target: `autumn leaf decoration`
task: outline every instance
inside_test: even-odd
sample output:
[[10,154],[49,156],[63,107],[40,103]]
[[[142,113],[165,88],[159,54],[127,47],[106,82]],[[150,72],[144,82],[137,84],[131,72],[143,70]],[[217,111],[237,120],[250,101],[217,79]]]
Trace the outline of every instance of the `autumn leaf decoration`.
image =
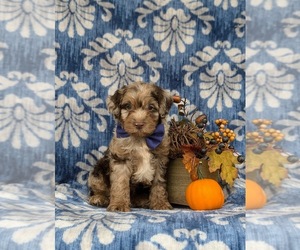
[[195,147],[188,145],[184,145],[186,146],[182,146],[183,154],[183,159],[182,161],[187,171],[189,172],[191,180],[194,181],[198,179],[199,179],[198,174],[198,166],[200,162],[200,159],[196,157],[195,152]]
[[[228,149],[223,151],[222,155],[215,153],[212,149],[212,151],[207,152],[208,160],[207,159],[208,165],[208,169],[210,173],[215,172],[219,170],[221,180],[227,183],[232,188],[235,178],[236,179],[238,175],[237,167],[236,169],[235,164],[238,164],[237,158],[230,149]],[[197,151],[197,148],[190,146],[183,146],[183,159],[182,161],[186,169],[189,173],[192,181],[199,179],[198,173],[199,169],[198,170],[199,164],[204,160],[197,158],[195,151]]]
[[287,159],[278,151],[274,149],[270,149],[266,150],[261,154],[257,154],[253,153],[254,147],[249,147],[246,151],[248,161],[247,161],[249,168],[247,171],[248,172],[259,170],[262,179],[269,182],[277,187],[280,186],[282,180],[286,178],[288,173],[286,168],[282,165],[288,163]]
[[223,185],[228,185],[232,188],[234,181],[238,175],[238,171],[235,165],[244,161],[244,156],[239,158],[230,144],[235,138],[235,134],[231,129],[226,128],[228,121],[224,119],[219,119],[215,120],[215,123],[218,127],[218,131],[212,132],[205,131],[208,120],[206,114],[200,114],[194,120],[193,118],[194,114],[188,114],[186,107],[186,101],[176,97],[173,102],[178,103],[178,113],[181,118],[179,121],[171,120],[170,123],[169,135],[171,140],[170,157],[172,159],[181,158],[185,168],[190,175],[192,181],[198,180],[200,178],[206,178],[208,173],[211,178],[215,178]]
[[235,164],[238,164],[237,158],[230,149],[229,149],[222,151],[222,155],[218,154],[213,151],[208,152],[207,154],[209,158],[208,164],[210,173],[211,172],[215,172],[216,170],[220,170],[220,175],[221,179],[227,183],[231,187],[232,187],[235,179],[237,178],[238,174],[237,167],[236,169]]
[[[288,172],[284,165],[290,163],[294,163],[299,161],[298,156],[284,154],[282,150],[277,144],[284,139],[284,134],[279,130],[272,128],[272,121],[265,119],[255,119],[251,122],[257,127],[253,131],[246,133],[246,144],[247,166],[246,171],[248,176],[255,176],[257,180],[258,176],[265,184],[270,184],[279,187],[283,179],[287,178]],[[254,175],[253,173],[258,173]]]

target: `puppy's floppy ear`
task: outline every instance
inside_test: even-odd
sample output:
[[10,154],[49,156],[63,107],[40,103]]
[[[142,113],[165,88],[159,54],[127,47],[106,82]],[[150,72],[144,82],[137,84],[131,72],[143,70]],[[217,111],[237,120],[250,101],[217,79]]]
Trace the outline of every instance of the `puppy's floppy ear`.
[[159,105],[159,113],[161,118],[165,118],[169,111],[173,103],[173,98],[171,94],[165,90],[155,85],[154,84],[154,89],[155,89],[152,93],[152,95],[157,101]]
[[120,119],[121,111],[120,107],[122,100],[123,97],[125,92],[125,88],[124,87],[116,91],[113,95],[109,96],[108,97],[106,101],[107,107],[108,107],[108,111],[116,118],[114,119]]

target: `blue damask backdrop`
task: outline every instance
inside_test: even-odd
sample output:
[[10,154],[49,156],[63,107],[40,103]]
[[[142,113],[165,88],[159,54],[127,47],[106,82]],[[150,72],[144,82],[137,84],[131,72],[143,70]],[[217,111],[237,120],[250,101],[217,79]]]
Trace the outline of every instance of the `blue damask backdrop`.
[[[251,120],[255,118],[273,119],[275,127],[286,135],[282,145],[287,153],[299,154],[299,71],[300,4],[298,0],[202,0],[140,0],[134,1],[107,0],[0,0],[0,157],[1,161],[0,192],[0,249],[118,249],[164,249],[245,249],[245,239],[248,249],[299,249],[299,162],[288,167],[289,175],[278,192],[263,210],[247,211],[247,221],[245,217],[244,201],[245,167],[239,165],[239,178],[235,181],[234,189],[222,209],[215,211],[194,211],[184,208],[177,208],[171,211],[155,211],[136,209],[127,214],[109,213],[104,209],[87,205],[87,174],[106,149],[111,138],[114,124],[105,104],[106,97],[122,86],[138,80],[155,83],[173,93],[187,98],[189,113],[198,112],[207,114],[210,122],[209,129],[215,129],[213,122],[216,118],[228,119],[237,136],[234,146],[240,154],[245,154],[245,132],[252,129]],[[170,117],[178,118],[175,104],[170,113]],[[55,206],[54,201],[54,164],[55,168]]]
[[[61,182],[68,182],[80,168],[63,166],[75,166],[79,159],[83,159],[83,155],[102,146],[107,146],[112,134],[114,123],[108,113],[105,104],[106,97],[122,86],[137,81],[153,82],[164,88],[187,98],[190,103],[190,108],[206,113],[212,123],[217,118],[225,118],[232,121],[234,129],[238,128],[237,149],[243,153],[243,135],[245,88],[244,70],[245,57],[244,53],[245,45],[244,32],[245,16],[244,12],[245,6],[241,3],[231,8],[225,4],[218,6],[210,1],[203,3],[199,1],[134,1],[129,4],[124,1],[109,2],[97,1],[75,6],[86,15],[73,14],[74,20],[71,13],[67,14],[69,3],[58,1],[57,15],[56,50],[58,56],[56,66],[56,98],[57,102],[56,113],[56,181]],[[73,115],[74,120],[64,117],[66,110]],[[175,106],[171,113],[176,113]]]
[[[253,131],[254,126],[251,121],[258,118],[273,120],[272,127],[284,133],[284,139],[280,144],[284,153],[293,154],[299,156],[300,112],[299,97],[300,91],[299,87],[300,77],[300,28],[299,23],[300,11],[300,2],[283,0],[269,1],[249,0],[246,7],[248,16],[247,29],[246,54],[246,97],[247,131]],[[281,187],[277,189],[276,193],[263,209],[247,211],[246,216],[246,246],[250,249],[298,249],[300,230],[299,232],[300,205],[299,201],[300,175],[299,161],[285,166],[288,172],[287,178],[282,181]],[[277,156],[270,156],[275,159],[272,171],[272,177],[276,176],[275,164]]]
[[[82,249],[109,249],[113,248],[144,249],[151,247],[157,249],[196,249],[201,246],[212,247],[216,249],[243,249],[245,240],[244,225],[244,169],[241,165],[238,179],[235,184],[235,190],[227,201],[227,206],[216,214],[214,212],[200,213],[184,209],[177,209],[173,211],[151,211],[134,209],[129,214],[107,213],[105,209],[92,207],[87,204],[87,192],[86,185],[88,173],[106,149],[112,136],[112,132],[115,124],[105,105],[105,101],[108,95],[112,95],[118,88],[136,81],[153,82],[175,94],[187,98],[189,115],[195,112],[208,114],[211,129],[216,129],[213,122],[217,118],[224,118],[230,120],[230,126],[237,134],[235,146],[239,152],[244,153],[245,101],[245,3],[234,1],[193,1],[189,0],[173,1],[155,1],[148,1],[93,1],[57,1],[56,39],[55,46],[57,55],[55,76],[56,102],[55,120],[56,162],[57,201],[56,222],[56,249],[64,249],[80,245]],[[178,118],[175,104],[170,113],[170,117]]]
[[55,95],[54,88],[55,52],[53,47],[55,36],[55,1],[46,1],[0,0],[0,171],[0,249],[54,249],[54,176],[55,152],[54,131],[55,127],[54,110]]

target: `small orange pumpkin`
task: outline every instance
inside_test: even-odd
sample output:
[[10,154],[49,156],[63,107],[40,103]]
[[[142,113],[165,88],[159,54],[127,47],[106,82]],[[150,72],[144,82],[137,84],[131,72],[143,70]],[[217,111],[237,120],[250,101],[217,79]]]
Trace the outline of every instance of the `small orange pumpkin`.
[[222,207],[224,203],[224,194],[222,189],[219,184],[215,180],[211,179],[201,179],[194,181],[189,184],[186,190],[186,200],[191,209],[196,210],[207,210],[218,209]]
[[256,182],[249,179],[246,179],[246,209],[257,209],[261,208],[265,205],[267,201],[267,197],[262,187],[257,183]]

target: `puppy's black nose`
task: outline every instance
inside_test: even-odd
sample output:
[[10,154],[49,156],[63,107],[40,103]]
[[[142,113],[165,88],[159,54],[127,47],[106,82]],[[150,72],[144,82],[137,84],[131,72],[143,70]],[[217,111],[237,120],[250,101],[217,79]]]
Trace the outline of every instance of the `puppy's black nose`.
[[145,123],[143,122],[136,122],[133,124],[137,127],[136,128],[140,130],[141,129],[142,129]]

